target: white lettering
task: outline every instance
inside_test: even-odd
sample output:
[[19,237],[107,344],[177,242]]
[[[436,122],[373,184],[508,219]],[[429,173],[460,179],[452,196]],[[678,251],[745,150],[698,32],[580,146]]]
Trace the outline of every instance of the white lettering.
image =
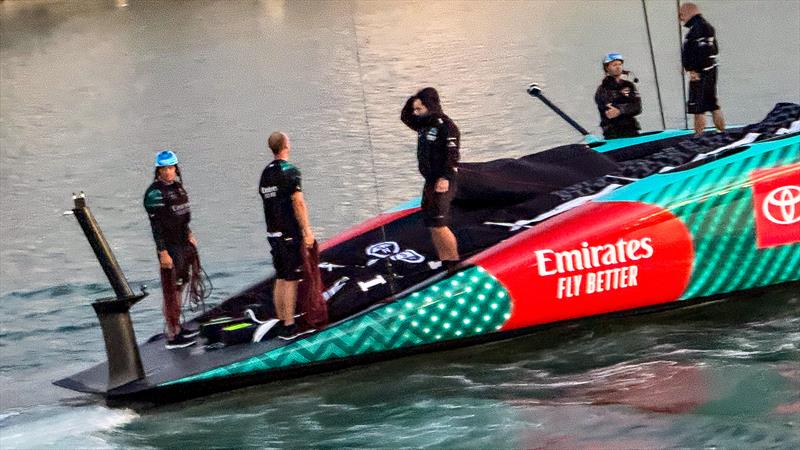
[[552,258],[544,255],[555,253],[553,251],[548,249],[549,250],[539,250],[535,251],[537,261],[539,276],[544,276],[553,275],[559,272],[556,270],[549,270],[545,267],[547,262],[552,261]]
[[654,254],[651,237],[627,240],[621,238],[616,242],[591,246],[586,242],[581,242],[580,248],[561,251],[555,251],[551,249],[535,250],[539,276],[546,276],[569,273],[583,270],[615,265],[628,262],[651,258]]
[[386,284],[386,280],[381,275],[377,275],[376,277],[371,280],[364,282],[358,282],[359,286],[363,292],[366,292],[373,287],[379,285]]
[[641,257],[642,259],[646,259],[651,257],[653,255],[654,251],[653,247],[649,244],[652,242],[652,239],[648,237],[641,239],[642,250],[644,248],[645,252]]
[[261,193],[264,198],[272,198],[276,197],[278,188],[277,186],[270,186],[268,187],[261,187],[260,190]]

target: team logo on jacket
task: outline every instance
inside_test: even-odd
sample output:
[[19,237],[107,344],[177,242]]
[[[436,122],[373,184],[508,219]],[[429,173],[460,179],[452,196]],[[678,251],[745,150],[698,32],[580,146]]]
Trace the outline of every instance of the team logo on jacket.
[[366,254],[374,258],[366,263],[369,265],[373,264],[381,259],[389,258],[391,260],[395,260],[415,264],[425,261],[425,257],[412,249],[401,250],[399,245],[393,241],[387,241],[385,242],[377,243],[370,246],[366,249]]
[[754,214],[755,218],[757,247],[761,249],[800,242],[800,163],[769,169],[762,169],[752,172],[750,176],[753,182]]
[[438,129],[436,128],[430,128],[426,134],[426,139],[429,141],[434,141],[437,139],[438,133]]

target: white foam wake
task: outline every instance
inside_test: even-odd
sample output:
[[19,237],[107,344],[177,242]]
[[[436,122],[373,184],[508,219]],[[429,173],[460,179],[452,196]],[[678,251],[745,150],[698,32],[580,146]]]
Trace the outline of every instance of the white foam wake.
[[66,448],[118,448],[121,447],[105,440],[101,433],[128,423],[139,417],[134,411],[125,409],[116,410],[97,405],[85,407],[50,407],[42,406],[29,410],[20,412],[14,419],[14,423],[0,429],[0,446],[3,450],[18,449]]

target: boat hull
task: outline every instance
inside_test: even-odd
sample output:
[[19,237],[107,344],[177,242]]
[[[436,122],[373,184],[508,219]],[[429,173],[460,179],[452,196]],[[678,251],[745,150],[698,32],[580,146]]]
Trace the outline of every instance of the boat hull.
[[[470,256],[454,271],[425,275],[418,284],[387,295],[389,283],[380,283],[381,277],[349,282],[378,299],[357,312],[303,338],[286,343],[272,340],[215,351],[193,350],[164,351],[162,342],[154,338],[141,346],[147,377],[115,389],[105,389],[104,364],[55,383],[74,390],[104,395],[110,402],[138,400],[162,403],[412,354],[473,345],[570,324],[592,323],[610,317],[644,314],[694,305],[776,285],[797,285],[800,273],[800,137],[796,134],[753,144],[728,153],[633,181],[543,220],[520,218],[516,223],[482,223],[509,227],[508,237]],[[363,242],[370,243],[382,236],[376,230],[397,224],[399,232],[420,231],[419,207],[413,202],[344,232],[324,245],[323,256],[332,249],[349,249],[353,241],[371,233]],[[425,251],[403,250],[407,244],[382,242],[380,249],[369,245],[363,268],[405,255],[406,262],[417,263]],[[606,151],[629,152],[625,145],[611,145]],[[666,141],[680,140],[682,133],[663,134]],[[268,280],[255,290],[264,293],[270,292]],[[643,153],[639,140],[629,154]],[[362,242],[351,247],[363,253]],[[261,297],[239,294],[246,300]]]

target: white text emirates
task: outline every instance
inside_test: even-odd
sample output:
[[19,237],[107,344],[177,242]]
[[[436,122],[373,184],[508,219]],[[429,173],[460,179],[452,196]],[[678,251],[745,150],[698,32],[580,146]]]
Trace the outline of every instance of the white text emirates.
[[[619,239],[616,243],[591,246],[586,242],[582,242],[579,249],[556,251],[545,249],[535,251],[539,276],[543,277],[601,268],[638,261],[652,257],[654,253],[651,238],[646,237],[641,239]],[[574,297],[584,294],[591,294],[637,286],[638,265],[629,265],[584,273],[563,276],[558,278],[556,297],[560,299]]]

